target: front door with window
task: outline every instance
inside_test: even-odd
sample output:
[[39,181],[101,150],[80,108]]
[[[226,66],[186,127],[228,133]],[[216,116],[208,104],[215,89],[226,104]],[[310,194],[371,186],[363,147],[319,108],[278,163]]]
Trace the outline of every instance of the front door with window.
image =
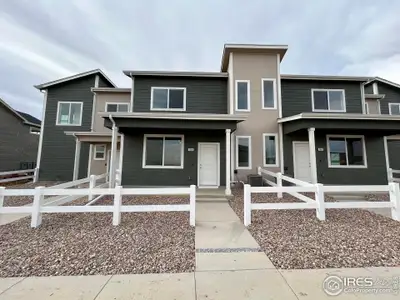
[[219,143],[199,143],[198,148],[198,187],[219,187]]
[[309,149],[309,143],[307,142],[293,142],[293,154],[294,174],[295,178],[303,181],[310,182],[311,182],[311,169]]

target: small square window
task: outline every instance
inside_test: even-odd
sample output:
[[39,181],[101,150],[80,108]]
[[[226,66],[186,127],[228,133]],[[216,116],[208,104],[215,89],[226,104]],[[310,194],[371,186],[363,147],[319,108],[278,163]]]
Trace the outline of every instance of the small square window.
[[106,103],[106,112],[128,112],[129,110],[129,104],[127,103]]
[[400,103],[389,103],[389,111],[390,115],[400,115]]
[[95,145],[94,152],[94,160],[105,160],[106,146],[104,145]]

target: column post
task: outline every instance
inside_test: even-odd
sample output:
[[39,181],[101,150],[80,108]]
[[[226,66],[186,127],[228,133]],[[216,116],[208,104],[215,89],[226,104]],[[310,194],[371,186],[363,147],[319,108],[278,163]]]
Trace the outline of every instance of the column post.
[[76,144],[75,155],[74,166],[73,177],[73,181],[77,180],[78,179],[79,171],[80,158],[81,142],[76,137]]
[[227,129],[225,130],[226,134],[226,173],[225,171],[226,184],[225,195],[229,196],[231,193],[230,183],[231,183],[230,179],[231,171],[231,129]]
[[117,146],[118,131],[118,127],[114,124],[112,128],[112,133],[111,152],[110,162],[109,177],[109,187],[111,188],[115,187],[115,183],[116,169],[115,161]]
[[311,169],[311,175],[312,183],[315,184],[317,183],[317,169],[316,160],[315,141],[315,128],[308,128],[309,148],[310,161]]

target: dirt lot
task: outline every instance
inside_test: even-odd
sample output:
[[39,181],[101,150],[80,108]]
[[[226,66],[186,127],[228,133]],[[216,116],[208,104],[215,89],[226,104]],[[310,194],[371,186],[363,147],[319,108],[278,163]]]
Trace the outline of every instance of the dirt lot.
[[[319,221],[316,217],[315,210],[262,210],[252,212],[252,223],[248,229],[277,268],[290,269],[319,268],[359,267],[380,266],[400,266],[400,222],[376,214],[365,210],[357,209],[327,209],[326,214],[326,221]],[[284,200],[277,199],[275,195],[261,194],[252,195],[252,202],[293,202],[298,200],[290,196],[284,196]],[[229,203],[243,221],[243,190],[233,190],[235,196]]]
[[[194,238],[194,228],[189,226],[189,213],[183,212],[152,212],[150,213],[123,213],[120,226],[112,226],[112,213],[44,214],[42,225],[36,229],[30,229],[30,218],[25,218],[10,224],[0,226],[0,277],[21,276],[80,275],[105,274],[119,274],[173,272],[189,272],[194,270],[195,261]],[[164,196],[162,197],[147,197],[123,198],[123,204],[157,204],[188,203],[188,198]],[[111,204],[110,200],[106,198],[101,200],[98,204],[105,205]],[[74,205],[83,205],[86,200],[77,200]]]

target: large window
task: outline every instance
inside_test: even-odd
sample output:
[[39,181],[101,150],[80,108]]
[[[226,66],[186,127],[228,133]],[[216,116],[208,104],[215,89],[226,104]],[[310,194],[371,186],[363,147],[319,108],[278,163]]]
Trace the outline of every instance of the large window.
[[276,109],[276,100],[275,96],[276,94],[275,83],[275,79],[262,79],[262,108],[265,109]]
[[83,103],[81,102],[58,102],[57,117],[56,125],[81,126],[82,116],[82,111]]
[[328,148],[328,157],[329,167],[350,167],[355,168],[366,167],[367,163],[364,137],[362,136],[327,136]]
[[344,90],[334,90],[316,89],[312,89],[312,110],[315,111],[339,112],[345,112],[346,110],[345,98],[345,94]]
[[161,110],[182,111],[186,111],[186,89],[178,87],[152,87],[151,92],[151,110]]
[[278,146],[277,139],[278,141],[277,134],[263,134],[263,160],[264,166],[268,167],[269,166],[276,166],[278,165],[277,160]]
[[236,83],[236,110],[239,111],[250,111],[250,81],[246,80],[237,80]]
[[164,136],[154,135],[145,135],[144,139],[143,160],[143,168],[183,168],[183,153],[184,149],[183,142],[183,136],[173,136],[168,135]]
[[249,136],[237,136],[236,139],[236,164],[238,169],[251,169],[251,137]]
[[127,103],[106,103],[106,112],[128,112],[129,110],[129,104]]
[[400,103],[389,103],[389,114],[392,115],[400,115]]

